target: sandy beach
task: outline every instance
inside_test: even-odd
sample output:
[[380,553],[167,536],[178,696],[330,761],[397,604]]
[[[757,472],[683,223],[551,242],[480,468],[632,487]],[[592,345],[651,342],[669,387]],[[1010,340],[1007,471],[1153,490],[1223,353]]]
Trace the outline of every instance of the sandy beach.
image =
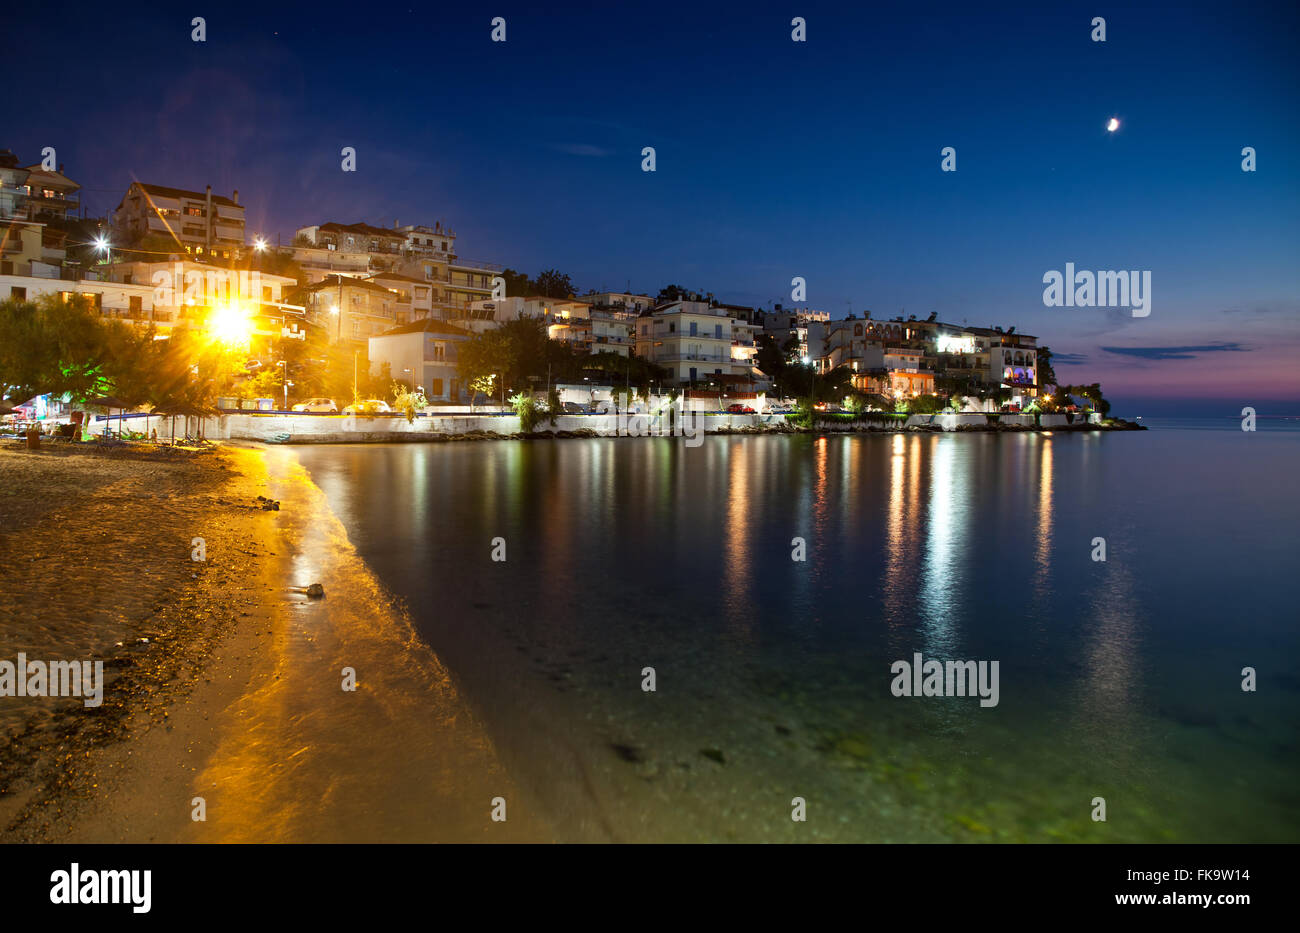
[[[6,569],[0,591],[0,656],[105,661],[104,703],[92,710],[76,699],[0,697],[0,839],[7,841],[113,842],[550,841],[555,835],[535,803],[506,773],[490,740],[441,661],[413,636],[409,623],[354,552],[341,526],[290,450],[233,446],[188,453],[46,445],[40,452],[0,447],[0,561]],[[323,583],[325,598],[311,599],[296,588]],[[506,800],[506,821],[491,820],[495,798]],[[192,559],[195,537],[203,537],[206,561]],[[344,690],[345,667],[355,671],[356,690]],[[279,510],[264,510],[258,496],[279,501]]]

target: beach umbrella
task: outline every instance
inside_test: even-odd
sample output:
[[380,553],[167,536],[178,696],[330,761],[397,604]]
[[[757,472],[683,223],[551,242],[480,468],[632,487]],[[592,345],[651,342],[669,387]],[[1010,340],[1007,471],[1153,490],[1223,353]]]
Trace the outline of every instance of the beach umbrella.
[[[86,404],[97,407],[102,407],[109,410],[109,418],[111,421],[111,411],[116,407],[119,411],[119,435],[121,434],[122,426],[122,421],[121,414],[128,405],[122,400],[113,396],[99,396],[86,399]],[[105,429],[106,435],[108,426],[106,422]]]

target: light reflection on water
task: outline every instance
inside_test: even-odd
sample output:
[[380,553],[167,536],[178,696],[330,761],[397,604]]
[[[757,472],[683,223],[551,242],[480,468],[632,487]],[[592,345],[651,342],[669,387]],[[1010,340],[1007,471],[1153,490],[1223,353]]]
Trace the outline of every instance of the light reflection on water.
[[[1296,558],[1297,502],[1266,494],[1274,476],[1294,462],[1294,440],[1257,436],[1246,459],[1229,432],[1154,432],[1124,435],[710,437],[696,450],[670,438],[301,449],[298,453],[378,577],[409,602],[419,630],[485,710],[504,692],[562,693],[577,706],[562,728],[598,749],[620,729],[666,760],[730,739],[747,768],[726,771],[715,791],[735,803],[751,784],[770,788],[779,767],[861,815],[875,830],[846,830],[848,838],[913,838],[1159,840],[1294,839],[1297,687],[1244,707],[1235,672],[1242,656],[1284,680],[1297,659],[1297,638],[1283,585]],[[889,696],[889,663],[918,651],[927,657],[1000,661],[1001,703],[986,711],[973,700],[906,700]],[[647,716],[644,695],[622,686],[650,658],[674,686]],[[1087,802],[1100,786],[1128,801],[1125,820],[1099,827],[1087,820]],[[485,654],[516,648],[535,665],[535,678],[507,681]],[[926,816],[923,827],[869,809],[891,794]],[[1211,528],[1225,540],[1258,542],[1258,547],[1190,551],[1183,545]],[[1234,794],[1232,822],[1207,823],[1200,810]],[[1216,579],[1251,579],[1250,614]],[[489,561],[489,540],[507,537],[509,561]],[[1109,561],[1090,561],[1091,539],[1108,536]],[[511,744],[511,725],[487,714],[499,742]],[[793,537],[807,539],[807,562],[790,560]],[[773,719],[790,724],[788,740],[771,728]],[[844,756],[864,746],[874,751],[866,760]]]

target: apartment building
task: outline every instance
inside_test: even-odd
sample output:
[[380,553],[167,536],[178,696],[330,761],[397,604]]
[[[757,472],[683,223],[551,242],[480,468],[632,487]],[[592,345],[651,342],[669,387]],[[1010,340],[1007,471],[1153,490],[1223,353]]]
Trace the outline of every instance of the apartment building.
[[45,295],[57,295],[68,301],[73,295],[83,295],[102,316],[143,324],[155,324],[165,333],[174,323],[173,313],[156,313],[153,305],[154,291],[150,286],[108,282],[96,279],[67,280],[58,277],[0,274],[0,301],[10,298],[33,301]]
[[656,300],[646,295],[626,293],[600,292],[591,292],[586,295],[580,296],[582,300],[591,304],[593,308],[611,311],[622,311],[634,316],[652,309],[657,304]]
[[18,218],[26,218],[26,200],[27,194],[26,183],[29,173],[28,169],[20,165],[18,157],[8,149],[0,150],[0,220]]
[[79,208],[78,190],[82,187],[62,173],[62,164],[55,170],[43,170],[41,163],[25,167],[28,175],[24,183],[27,217],[37,221],[66,220],[75,216]]
[[723,308],[709,306],[708,302],[678,301],[663,304],[641,314],[636,321],[636,355],[668,370],[670,381],[680,385],[691,385],[720,375],[730,382],[748,375],[745,365],[734,363],[732,357],[733,321]]
[[412,321],[412,294],[397,287],[388,287],[372,280],[340,275],[334,275],[306,287],[299,292],[294,301],[305,308],[308,320],[324,328],[330,343],[350,342],[358,343],[390,330],[402,323]]
[[410,225],[385,228],[363,223],[342,224],[334,222],[300,228],[295,238],[294,257],[302,266],[310,284],[338,275],[372,276],[381,272],[401,275],[430,285],[431,316],[444,320],[455,320],[476,302],[491,299],[493,292],[493,279],[504,268],[497,264],[463,259],[456,254],[456,234],[438,222],[434,226]]
[[113,214],[112,227],[115,245],[127,248],[140,245],[146,237],[155,237],[176,245],[177,252],[204,261],[238,259],[242,254],[245,241],[244,207],[239,204],[238,190],[229,198],[213,194],[210,186],[200,192],[133,181]]

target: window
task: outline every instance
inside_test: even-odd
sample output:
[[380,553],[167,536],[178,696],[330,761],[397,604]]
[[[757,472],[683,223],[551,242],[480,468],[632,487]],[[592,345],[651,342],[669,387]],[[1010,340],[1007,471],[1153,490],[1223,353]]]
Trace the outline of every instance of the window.
[[689,335],[693,337],[697,335],[697,322],[693,321],[689,323]]
[[675,323],[671,322],[669,324],[669,333],[675,333]]
[[718,322],[715,326],[715,338],[722,338],[722,325]]
[[27,296],[27,291],[25,287],[12,286],[10,291],[11,297],[20,300],[25,300]]
[[443,394],[443,379],[439,378],[434,378],[432,381],[432,394],[436,397],[442,398]]
[[200,217],[204,216],[204,210],[200,207],[191,206],[186,208],[186,214],[189,216],[193,216]]
[[263,302],[270,302],[273,300],[272,293],[272,288],[269,286],[263,286],[262,291],[262,298]]
[[142,312],[142,296],[129,296],[129,310],[133,313],[138,313]]

